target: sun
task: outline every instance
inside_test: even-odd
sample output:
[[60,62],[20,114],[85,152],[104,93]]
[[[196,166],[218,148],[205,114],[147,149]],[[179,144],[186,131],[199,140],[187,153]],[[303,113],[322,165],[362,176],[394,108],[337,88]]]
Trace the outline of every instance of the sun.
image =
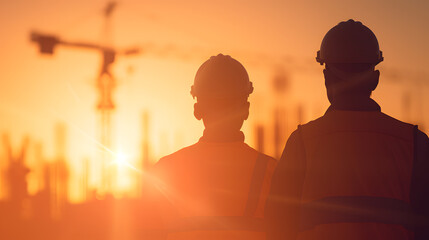
[[121,153],[117,153],[115,157],[114,163],[119,167],[123,167],[127,166],[128,162],[127,161],[127,156],[125,154]]
[[139,172],[140,170],[131,164],[128,160],[130,157],[127,155],[121,152],[113,153],[114,159],[111,163],[111,165],[115,165],[119,168],[121,169],[126,168],[133,169],[131,170],[137,171]]
[[111,188],[109,191],[114,194],[115,197],[123,197],[123,194],[128,194],[133,192],[132,187],[133,189],[133,179],[141,175],[141,170],[135,167],[130,161],[133,158],[124,153],[119,151],[120,152],[111,152],[112,156],[112,160],[109,165],[112,168],[108,171],[112,174],[108,177],[110,177],[112,183]]

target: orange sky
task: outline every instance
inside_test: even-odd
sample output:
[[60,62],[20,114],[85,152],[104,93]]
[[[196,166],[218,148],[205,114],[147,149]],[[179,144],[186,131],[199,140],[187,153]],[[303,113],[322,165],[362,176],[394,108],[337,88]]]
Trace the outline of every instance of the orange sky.
[[[291,82],[289,90],[284,97],[285,104],[293,112],[299,102],[304,103],[306,121],[323,113],[328,104],[325,95],[321,67],[313,60],[325,33],[340,21],[352,18],[361,21],[373,30],[377,36],[386,60],[379,65],[381,70],[381,83],[374,96],[385,112],[401,119],[425,124],[429,128],[429,116],[422,111],[428,107],[429,77],[429,57],[429,32],[426,25],[429,21],[429,3],[425,1],[285,1],[234,1],[228,0],[212,1],[154,1],[124,0],[119,2],[112,19],[110,42],[118,47],[142,46],[142,55],[117,59],[114,70],[119,83],[114,95],[118,107],[113,119],[114,150],[127,153],[133,162],[140,157],[141,114],[146,110],[151,114],[151,135],[154,159],[197,141],[203,129],[202,124],[193,118],[193,100],[189,93],[194,75],[200,64],[210,56],[221,52],[237,58],[247,69],[256,91],[251,97],[251,116],[244,129],[248,133],[256,122],[269,124],[273,105],[270,82],[275,70],[279,65],[284,67]],[[23,133],[31,135],[33,142],[43,142],[46,156],[52,158],[54,154],[54,123],[65,122],[69,128],[68,154],[74,167],[78,170],[81,159],[85,157],[92,158],[97,154],[95,144],[97,125],[95,109],[97,94],[93,85],[99,69],[100,58],[97,52],[59,47],[53,56],[41,56],[34,44],[29,42],[29,32],[34,29],[49,33],[57,34],[63,38],[101,43],[103,18],[101,13],[106,1],[26,0],[0,1],[1,58],[0,63],[0,132],[10,132],[14,143],[18,144]],[[412,94],[410,116],[403,117],[401,103],[404,93]],[[253,140],[249,134],[247,142],[253,146]],[[168,52],[162,53],[166,46],[172,46]],[[392,74],[399,74],[399,78],[393,81]]]

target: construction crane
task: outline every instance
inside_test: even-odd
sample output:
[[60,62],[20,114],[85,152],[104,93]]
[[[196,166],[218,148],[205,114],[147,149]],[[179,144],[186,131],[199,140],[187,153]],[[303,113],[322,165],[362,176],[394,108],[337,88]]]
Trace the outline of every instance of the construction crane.
[[[30,37],[32,42],[38,43],[40,53],[45,54],[52,55],[58,46],[63,46],[98,51],[102,57],[101,67],[95,85],[99,95],[99,99],[97,103],[97,110],[101,118],[100,131],[100,142],[105,148],[110,149],[111,145],[111,117],[112,113],[115,108],[115,104],[112,97],[116,82],[111,69],[118,55],[128,56],[140,53],[140,48],[135,48],[117,49],[107,45],[102,45],[93,43],[74,41],[67,41],[55,35],[41,33],[32,31]],[[102,159],[102,167],[101,172],[102,180],[102,191],[110,191],[112,186],[111,187],[112,176],[108,173],[109,171],[106,166],[106,162],[109,162],[109,154],[104,153]],[[110,18],[116,5],[116,2],[109,2],[103,12],[105,19],[104,39],[108,38]]]
[[[107,44],[97,44],[85,42],[77,42],[65,40],[55,35],[43,34],[39,32],[31,32],[31,41],[38,43],[41,54],[53,54],[57,46],[63,46],[82,49],[94,50],[101,53],[102,61],[100,71],[95,84],[99,94],[99,99],[97,103],[97,107],[101,120],[101,142],[105,147],[110,148],[111,142],[111,129],[110,127],[111,115],[115,107],[112,97],[116,82],[111,70],[117,56],[122,55],[126,56],[140,53],[140,48],[134,48],[116,49]],[[279,65],[284,67],[284,71],[290,72],[311,73],[320,73],[320,68],[318,68],[313,58],[300,61],[291,56],[285,55],[274,56],[255,52],[243,51],[235,51],[236,55],[241,57],[247,59],[248,63],[254,67],[268,67],[271,72],[273,65]],[[170,56],[184,60],[201,60],[212,54],[215,49],[203,48],[196,46],[187,48],[173,44],[165,46],[160,46],[156,44],[147,43],[139,45],[145,49],[145,54],[152,55],[163,58]],[[402,84],[406,84],[417,79],[411,79],[399,75],[393,70],[387,69],[387,71],[382,70],[388,80]],[[105,27],[103,32],[107,35],[110,31],[109,25],[112,14],[116,7],[116,2],[110,2],[105,8],[103,12],[105,19]],[[109,189],[111,178],[106,172],[106,168],[102,168],[102,185],[104,189]],[[285,89],[287,82],[281,77],[274,80],[275,90]],[[281,140],[277,134],[274,138],[279,145],[277,152],[281,150]],[[302,118],[302,108],[298,108],[298,119]],[[103,163],[108,162],[108,155],[103,158]],[[426,81],[428,77],[420,78]],[[109,39],[106,35],[103,39]],[[264,133],[263,129],[258,132]]]

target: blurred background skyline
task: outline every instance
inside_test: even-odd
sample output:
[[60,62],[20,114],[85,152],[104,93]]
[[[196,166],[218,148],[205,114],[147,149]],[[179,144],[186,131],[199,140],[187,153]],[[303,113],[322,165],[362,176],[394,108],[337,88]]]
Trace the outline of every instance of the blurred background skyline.
[[[87,161],[91,171],[88,185],[98,189],[101,176],[97,169],[100,159],[99,119],[96,109],[99,94],[95,87],[102,59],[100,52],[64,46],[57,46],[53,55],[41,55],[37,45],[30,41],[30,32],[35,31],[54,35],[64,40],[89,42],[119,48],[140,47],[140,54],[118,57],[111,69],[117,82],[113,95],[116,108],[112,113],[110,149],[125,162],[135,166],[137,170],[127,168],[116,176],[119,192],[130,194],[138,186],[134,172],[143,168],[141,162],[145,154],[152,164],[161,157],[196,142],[202,134],[203,124],[193,117],[193,100],[189,93],[197,68],[211,56],[220,53],[231,55],[245,66],[256,90],[250,97],[250,117],[243,127],[248,145],[260,149],[257,136],[262,134],[265,140],[264,152],[274,156],[278,155],[291,131],[300,123],[304,123],[322,115],[329,105],[325,92],[322,68],[314,59],[326,32],[341,21],[356,19],[369,27],[376,35],[386,60],[376,67],[381,71],[380,83],[374,94],[374,99],[381,105],[382,111],[401,120],[417,124],[426,132],[429,125],[428,105],[429,101],[429,32],[426,25],[429,21],[429,3],[425,1],[245,1],[148,1],[126,0],[118,1],[106,30],[103,13],[108,1],[22,0],[9,1],[1,0],[0,5],[1,58],[0,63],[0,133],[10,135],[12,149],[17,152],[25,135],[30,137],[25,163],[30,168],[37,166],[36,148],[41,145],[43,157],[48,163],[63,156],[69,169],[68,196],[72,202],[83,201],[84,195],[80,188]],[[29,171],[28,180],[30,193],[36,193],[39,188],[37,171]],[[0,174],[8,168],[6,151],[3,147],[0,151]],[[0,191],[0,198],[5,197],[5,191]],[[281,85],[275,84],[276,79],[280,79]]]

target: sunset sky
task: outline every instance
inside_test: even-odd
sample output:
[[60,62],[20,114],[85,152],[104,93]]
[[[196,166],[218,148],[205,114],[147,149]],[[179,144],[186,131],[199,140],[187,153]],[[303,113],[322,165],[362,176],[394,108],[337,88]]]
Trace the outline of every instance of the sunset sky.
[[[95,107],[98,95],[94,86],[100,66],[100,54],[95,51],[58,46],[53,56],[41,55],[29,37],[32,30],[54,34],[63,39],[108,44],[121,48],[137,46],[143,51],[138,56],[118,57],[113,69],[118,82],[114,95],[117,108],[113,116],[113,151],[125,153],[131,163],[137,163],[141,153],[142,114],[146,110],[150,115],[151,156],[155,159],[198,141],[204,126],[193,117],[193,100],[189,93],[197,68],[208,58],[219,53],[228,54],[242,62],[255,86],[255,92],[251,97],[251,115],[244,127],[248,144],[255,145],[251,133],[255,124],[264,124],[269,128],[275,100],[281,100],[283,106],[293,113],[299,104],[304,106],[304,121],[308,121],[323,114],[328,105],[323,82],[322,68],[314,59],[324,34],[339,22],[352,18],[361,21],[376,33],[385,61],[378,66],[381,72],[380,84],[374,95],[383,111],[402,120],[421,124],[429,130],[429,116],[427,112],[429,101],[429,29],[429,1],[368,0],[358,1],[251,1],[218,0],[214,1],[188,0],[184,1],[162,0],[154,1],[120,0],[112,17],[109,39],[103,37],[103,9],[108,1],[89,0],[0,0],[0,47],[2,56],[0,60],[0,133],[9,133],[16,149],[24,135],[29,134],[33,143],[43,143],[45,156],[52,159],[55,155],[54,126],[59,122],[66,123],[68,131],[67,156],[73,169],[79,172],[82,158],[96,159],[98,121]],[[273,98],[271,82],[274,75],[280,68],[290,81],[288,90],[281,97]],[[404,110],[402,101],[410,95],[411,110]],[[0,169],[4,166],[2,153]]]

